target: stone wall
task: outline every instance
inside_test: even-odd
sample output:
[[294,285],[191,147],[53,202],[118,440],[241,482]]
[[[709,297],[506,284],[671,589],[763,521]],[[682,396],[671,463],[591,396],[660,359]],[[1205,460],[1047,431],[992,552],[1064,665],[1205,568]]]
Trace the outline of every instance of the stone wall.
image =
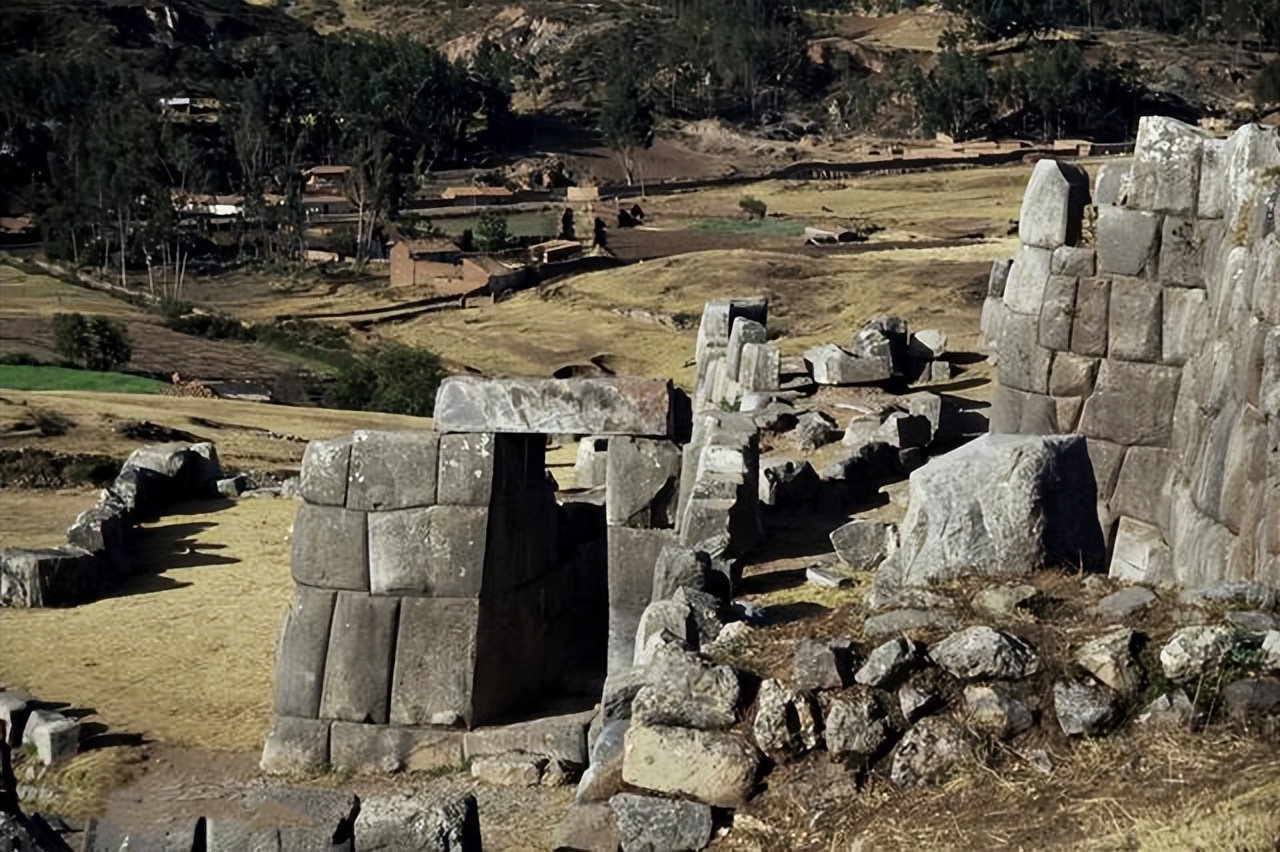
[[1223,141],[1170,118],[1143,118],[1133,160],[1105,164],[1096,174],[1091,208],[1083,195],[1084,173],[1074,165],[1039,161],[1024,196],[1019,225],[1021,245],[1014,259],[994,264],[982,328],[997,361],[999,382],[992,402],[991,431],[1024,434],[1081,433],[1086,437],[1097,484],[1099,517],[1109,545],[1110,575],[1126,581],[1193,588],[1233,579],[1279,584],[1280,521],[1280,248],[1276,220],[1280,159],[1276,130],[1247,124]]

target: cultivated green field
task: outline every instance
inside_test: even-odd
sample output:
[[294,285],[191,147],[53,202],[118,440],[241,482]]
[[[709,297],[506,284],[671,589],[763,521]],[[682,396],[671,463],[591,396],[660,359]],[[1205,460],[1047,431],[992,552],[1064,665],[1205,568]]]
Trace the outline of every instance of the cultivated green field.
[[14,365],[0,365],[0,388],[29,391],[85,391],[150,394],[160,392],[167,384],[150,378],[113,372],[104,372],[52,366]]

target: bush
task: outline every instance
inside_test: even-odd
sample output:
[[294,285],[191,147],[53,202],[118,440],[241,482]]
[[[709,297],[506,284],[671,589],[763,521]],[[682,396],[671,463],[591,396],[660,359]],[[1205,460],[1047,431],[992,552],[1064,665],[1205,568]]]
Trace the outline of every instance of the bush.
[[477,248],[482,251],[495,251],[506,247],[512,243],[513,239],[505,218],[495,213],[484,213],[479,217],[474,232],[474,241]]
[[350,410],[377,411],[429,417],[433,410],[436,391],[445,374],[437,355],[426,350],[417,349],[398,343],[388,342],[378,344],[364,351],[339,371],[336,381],[325,395],[325,404],[330,407]]
[[767,213],[767,207],[766,203],[756,198],[750,196],[746,196],[740,200],[738,205],[743,212],[751,219],[764,219]]
[[110,371],[128,363],[132,353],[127,334],[123,324],[103,316],[85,317],[78,313],[60,313],[53,316],[54,349],[61,355],[73,363],[98,371]]

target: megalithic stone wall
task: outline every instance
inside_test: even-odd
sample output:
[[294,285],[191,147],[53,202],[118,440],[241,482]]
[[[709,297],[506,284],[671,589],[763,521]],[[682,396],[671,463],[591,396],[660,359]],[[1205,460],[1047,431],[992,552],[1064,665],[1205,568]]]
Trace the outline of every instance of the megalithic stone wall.
[[541,435],[404,433],[362,431],[339,439],[311,442],[304,457],[300,489],[303,500],[293,527],[291,565],[296,588],[279,640],[273,722],[262,758],[265,770],[306,770],[329,764],[347,768],[425,768],[462,762],[462,728],[486,722],[536,699],[545,678],[548,587],[554,584],[556,511],[554,495],[545,478],[545,440]]
[[1110,574],[1125,581],[1193,588],[1228,580],[1253,580],[1280,586],[1280,239],[1277,235],[1277,197],[1280,193],[1280,151],[1276,129],[1247,124],[1222,141],[1170,118],[1143,118],[1132,161],[1102,165],[1094,184],[1092,235],[1078,167],[1052,161],[1038,162],[1023,200],[1019,229],[1022,244],[1014,260],[995,263],[983,316],[983,333],[997,360],[999,384],[993,396],[990,431],[1035,434],[1078,432],[1086,436],[1097,482],[1100,519],[1111,543]]

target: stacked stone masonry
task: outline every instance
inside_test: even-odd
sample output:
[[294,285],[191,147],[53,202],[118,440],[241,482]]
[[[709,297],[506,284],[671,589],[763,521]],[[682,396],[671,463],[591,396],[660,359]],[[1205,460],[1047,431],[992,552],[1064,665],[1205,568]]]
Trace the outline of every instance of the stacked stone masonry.
[[1095,237],[1090,243],[1081,235],[1086,203],[1079,191],[1084,175],[1076,166],[1049,160],[1038,162],[1024,197],[1019,231],[1022,243],[1012,263],[996,263],[983,313],[983,332],[998,364],[999,384],[993,396],[991,431],[1028,434],[1079,433],[1086,437],[1097,484],[1099,517],[1110,548],[1110,574],[1125,581],[1194,588],[1230,579],[1280,584],[1280,256],[1276,201],[1280,191],[1280,150],[1275,129],[1246,124],[1224,141],[1169,118],[1143,118],[1132,162],[1104,164],[1094,184]]

